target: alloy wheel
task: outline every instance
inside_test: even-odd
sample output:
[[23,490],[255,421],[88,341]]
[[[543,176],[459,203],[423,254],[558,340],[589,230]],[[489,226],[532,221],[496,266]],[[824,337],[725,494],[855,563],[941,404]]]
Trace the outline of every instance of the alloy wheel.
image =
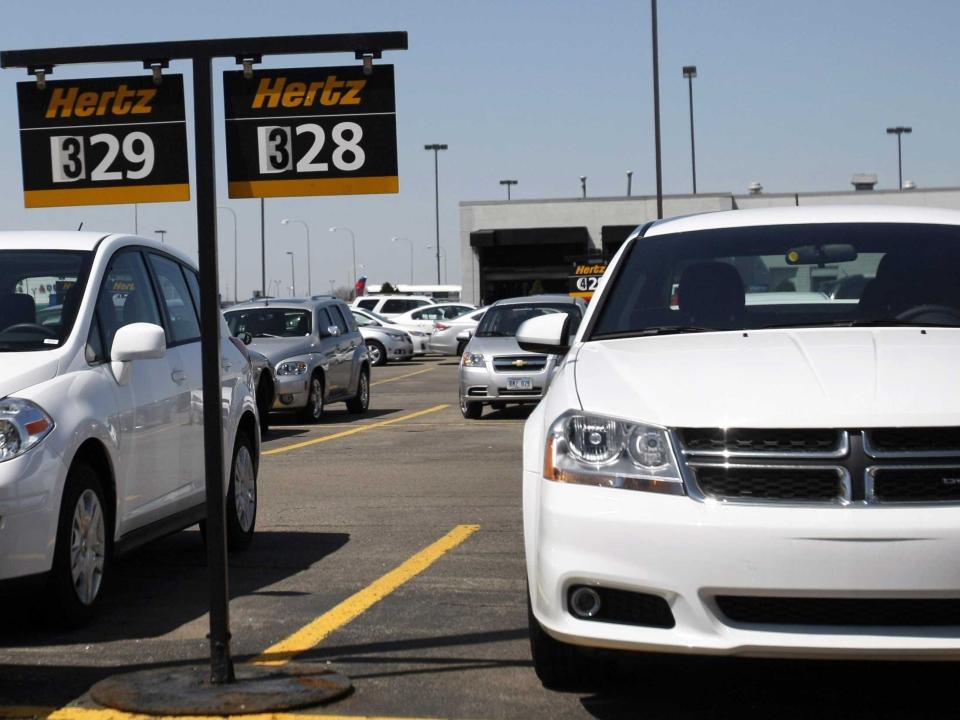
[[71,576],[77,597],[83,605],[91,605],[96,599],[99,593],[103,577],[106,549],[106,531],[103,510],[97,495],[92,489],[86,489],[80,496],[75,507],[71,524],[70,557]]
[[254,521],[257,500],[255,475],[252,457],[248,448],[244,444],[239,449],[236,455],[234,469],[234,484],[235,506],[237,520],[240,527],[244,532],[249,532]]

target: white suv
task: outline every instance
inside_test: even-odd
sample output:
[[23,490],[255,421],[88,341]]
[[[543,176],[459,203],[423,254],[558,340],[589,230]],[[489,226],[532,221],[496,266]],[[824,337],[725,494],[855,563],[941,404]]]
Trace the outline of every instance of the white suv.
[[433,305],[436,301],[426,296],[400,295],[376,295],[372,296],[361,296],[354,299],[352,306],[389,318],[394,317],[415,309],[429,305]]
[[[532,647],[536,670],[546,685],[563,685],[598,667],[577,646],[640,651],[760,656],[959,659],[960,650],[960,372],[960,212],[936,209],[858,206],[740,210],[661,221],[632,234],[610,265],[574,338],[563,313],[529,319],[517,332],[521,348],[566,355],[548,393],[526,422],[523,453],[523,508]],[[820,288],[855,274],[867,278],[857,298],[832,298]]]
[[[0,588],[35,588],[56,619],[64,625],[80,625],[92,616],[110,574],[112,557],[157,537],[205,520],[205,497],[198,279],[189,260],[169,247],[138,237],[89,233],[0,233],[0,529]],[[227,524],[230,548],[243,549],[252,539],[257,509],[258,421],[249,360],[239,343],[231,342],[224,323],[221,343],[225,448],[228,476]]]

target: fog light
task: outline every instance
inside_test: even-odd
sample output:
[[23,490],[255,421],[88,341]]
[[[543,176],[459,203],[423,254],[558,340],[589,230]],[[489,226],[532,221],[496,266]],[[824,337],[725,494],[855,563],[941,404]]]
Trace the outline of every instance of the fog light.
[[280,397],[281,403],[287,405],[291,404],[293,401],[293,394],[282,394]]
[[601,600],[599,594],[591,588],[587,587],[579,587],[572,592],[570,596],[570,606],[573,613],[580,618],[593,618],[598,614],[601,608]]

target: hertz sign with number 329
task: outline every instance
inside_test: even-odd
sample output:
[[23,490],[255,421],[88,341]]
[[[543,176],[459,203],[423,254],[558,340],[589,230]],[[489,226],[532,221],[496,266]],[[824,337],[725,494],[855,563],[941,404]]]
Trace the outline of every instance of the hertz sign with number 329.
[[364,75],[360,66],[255,71],[249,79],[240,71],[224,72],[229,195],[234,198],[382,193],[398,192],[393,65],[375,65],[371,75]]
[[34,82],[18,83],[18,91],[25,202],[26,207],[45,207],[69,205],[158,202],[189,199],[189,188],[182,76],[165,74],[160,85],[155,85],[150,76],[49,81],[41,91]]

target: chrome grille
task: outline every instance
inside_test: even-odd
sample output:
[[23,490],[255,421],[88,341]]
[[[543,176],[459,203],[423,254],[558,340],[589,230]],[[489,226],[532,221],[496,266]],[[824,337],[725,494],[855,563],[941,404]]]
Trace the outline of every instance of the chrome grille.
[[548,358],[544,355],[517,355],[515,356],[498,356],[493,358],[493,367],[496,372],[510,373],[525,372],[541,372],[546,366]]

